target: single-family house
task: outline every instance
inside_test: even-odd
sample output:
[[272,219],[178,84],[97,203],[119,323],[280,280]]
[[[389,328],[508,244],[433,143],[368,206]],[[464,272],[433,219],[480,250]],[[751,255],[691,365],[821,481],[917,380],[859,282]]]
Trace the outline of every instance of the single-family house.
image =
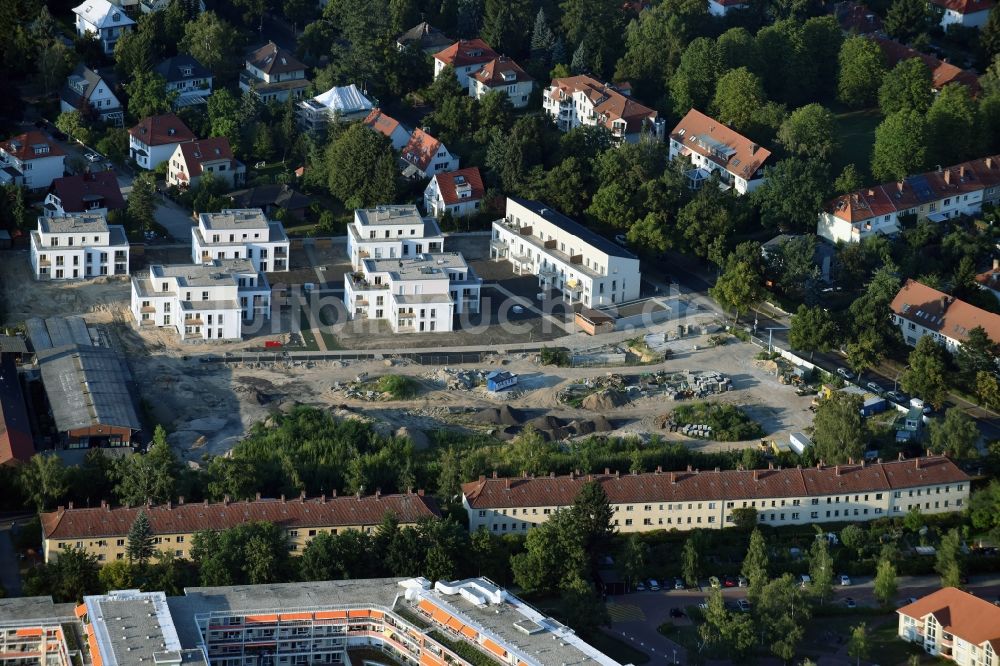
[[543,108],[553,119],[560,130],[566,132],[582,125],[606,127],[617,141],[638,142],[644,135],[662,142],[665,132],[665,124],[655,111],[630,98],[630,89],[603,84],[588,76],[581,75],[554,79],[543,96]]
[[976,281],[980,288],[989,291],[1000,301],[1000,259],[995,258],[990,269],[976,275]]
[[426,178],[440,173],[457,170],[459,166],[459,158],[451,154],[443,143],[423,130],[419,128],[413,131],[408,142],[401,151],[401,158],[404,164],[403,176]]
[[177,115],[170,113],[145,118],[129,130],[129,146],[130,156],[141,169],[152,170],[171,157],[178,145],[196,140],[196,136]]
[[404,126],[398,121],[384,113],[381,109],[375,108],[368,115],[363,122],[366,126],[390,139],[393,149],[397,151],[401,150],[409,141],[411,131]]
[[913,58],[918,58],[922,60],[931,72],[932,80],[932,89],[936,92],[941,90],[945,86],[952,83],[959,83],[969,88],[970,93],[974,96],[978,95],[981,90],[977,74],[969,70],[964,70],[950,63],[944,61],[932,55],[923,53],[875,32],[863,35],[878,44],[882,52],[887,68],[891,69],[901,61]]
[[342,87],[334,87],[319,95],[299,102],[296,111],[299,124],[302,129],[309,132],[323,131],[330,122],[351,122],[367,118],[376,105],[354,84]]
[[442,217],[446,212],[455,217],[463,217],[476,214],[481,208],[485,190],[478,167],[468,167],[456,171],[436,174],[431,179],[424,191],[424,207],[427,214]]
[[898,608],[898,637],[904,640],[921,646],[929,655],[953,661],[961,666],[985,666],[996,664],[1000,658],[1000,607],[969,593],[953,587],[945,587]]
[[880,16],[866,6],[852,0],[841,0],[834,5],[834,14],[842,30],[848,34],[867,34],[883,31],[883,22]]
[[182,187],[195,187],[204,173],[211,173],[215,179],[223,182],[230,188],[242,186],[245,180],[246,166],[234,158],[228,139],[223,136],[178,144],[169,159],[167,177],[167,185]]
[[124,117],[123,108],[120,101],[114,93],[111,86],[98,71],[81,64],[67,77],[67,81],[60,92],[60,108],[62,112],[78,111],[85,115],[92,113],[102,121],[120,127],[123,123]]
[[252,90],[264,102],[276,101],[281,102],[289,98],[298,99],[304,95],[309,83],[305,75],[306,66],[295,58],[291,52],[278,46],[273,41],[246,54],[245,67],[239,78],[239,86],[242,91]]
[[932,8],[940,14],[940,27],[944,29],[951,25],[955,25],[966,28],[981,28],[986,25],[989,15],[995,3],[991,0],[931,0]]
[[470,96],[476,99],[480,99],[492,91],[500,91],[506,95],[514,108],[523,108],[527,106],[534,84],[534,79],[525,72],[516,62],[505,56],[501,56],[484,64],[481,68],[470,74],[468,88]]
[[924,415],[922,409],[918,407],[910,407],[906,413],[896,421],[896,442],[906,442],[918,439],[922,428]]
[[890,304],[893,323],[899,326],[906,345],[915,346],[921,337],[928,335],[954,353],[960,348],[971,330],[977,327],[983,328],[990,340],[996,343],[1000,342],[1000,315],[987,311],[909,278]]
[[709,14],[718,17],[724,17],[729,13],[736,10],[747,9],[750,5],[747,0],[709,0],[708,5]]
[[714,174],[718,175],[721,187],[725,189],[732,188],[739,194],[745,194],[754,190],[763,182],[765,163],[772,153],[768,150],[716,120],[692,108],[671,132],[669,155],[671,160],[681,157],[690,159],[692,169],[687,172],[689,186],[696,190]]
[[460,86],[464,89],[468,89],[470,75],[477,71],[487,63],[500,56],[483,40],[477,38],[468,40],[461,40],[434,54],[434,75],[435,79],[449,65],[453,68]]
[[397,48],[402,51],[409,47],[421,50],[427,54],[437,53],[452,45],[456,40],[450,38],[437,28],[424,21],[403,33],[396,40]]
[[32,130],[0,143],[0,183],[10,183],[34,190],[47,189],[55,179],[64,176],[64,167],[65,153],[61,147],[42,132]]
[[111,170],[93,173],[88,172],[58,178],[54,180],[43,203],[43,212],[46,217],[59,217],[73,213],[92,213],[106,216],[111,210],[124,210],[125,203],[116,174]]
[[89,33],[93,39],[100,41],[104,54],[112,55],[116,44],[122,35],[134,29],[135,23],[127,14],[123,8],[106,0],[86,0],[72,10],[76,16],[75,23],[77,34],[82,37]]
[[167,92],[176,92],[177,96],[173,103],[174,109],[198,104],[206,104],[208,96],[212,94],[213,77],[212,73],[189,54],[178,54],[159,63],[154,69],[154,73],[158,74],[165,79]]
[[261,208],[268,217],[275,217],[280,210],[294,218],[301,219],[305,217],[307,207],[313,202],[311,198],[294,190],[286,184],[266,184],[246,189],[231,192],[226,195],[230,200],[233,208],[241,209],[252,208]]

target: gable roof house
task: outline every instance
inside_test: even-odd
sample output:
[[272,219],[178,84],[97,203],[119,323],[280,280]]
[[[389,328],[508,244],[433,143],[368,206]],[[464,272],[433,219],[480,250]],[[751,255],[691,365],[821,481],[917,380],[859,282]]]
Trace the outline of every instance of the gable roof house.
[[959,664],[996,664],[1000,658],[1000,608],[993,604],[972,594],[953,587],[946,587],[925,596],[898,609],[898,635],[901,639],[920,645],[930,655],[954,661]]
[[87,0],[72,10],[76,16],[75,23],[77,34],[82,37],[90,33],[93,39],[100,41],[103,51],[107,55],[113,55],[115,45],[120,37],[134,28],[135,23],[122,8],[105,0]]
[[109,170],[100,172],[77,174],[58,178],[54,180],[44,201],[43,212],[46,217],[60,217],[70,213],[92,213],[105,215],[112,210],[124,210],[125,202],[115,172]]
[[412,133],[409,140],[400,153],[403,164],[403,175],[407,177],[431,177],[439,173],[457,170],[459,166],[459,160],[457,156],[453,156],[442,142],[418,127]]
[[940,26],[945,30],[950,24],[968,28],[981,28],[986,25],[989,15],[995,3],[991,0],[931,0],[930,4],[940,15]]
[[554,120],[561,131],[565,132],[582,125],[606,127],[617,141],[636,142],[645,135],[662,142],[665,132],[665,125],[656,112],[631,98],[627,87],[603,84],[588,76],[580,75],[571,77],[553,79],[543,97],[543,108]]
[[167,92],[176,92],[177,96],[173,103],[174,109],[197,104],[207,104],[207,97],[212,94],[213,74],[189,54],[179,54],[161,62],[154,67],[154,73],[158,74],[165,79]]
[[41,131],[33,130],[0,143],[0,183],[10,183],[35,190],[48,188],[55,179],[64,176],[65,151]]
[[671,132],[669,154],[671,161],[679,156],[689,157],[694,168],[687,174],[692,189],[697,189],[714,173],[718,174],[723,188],[733,187],[738,194],[745,194],[754,190],[764,181],[764,166],[771,153],[746,137],[695,109],[691,109]]
[[908,279],[890,304],[893,322],[900,327],[905,342],[913,347],[922,336],[930,335],[951,352],[957,351],[968,337],[968,332],[977,327],[982,327],[994,343],[1000,342],[1000,316],[972,305],[914,280]]
[[239,78],[239,86],[242,91],[253,90],[262,101],[284,101],[290,98],[297,99],[304,95],[309,83],[305,75],[306,66],[295,58],[291,52],[278,46],[273,42],[269,42],[263,46],[246,54],[245,67]]
[[398,121],[384,113],[381,109],[374,108],[362,122],[371,129],[382,134],[390,139],[393,149],[397,151],[401,150],[409,141],[411,132],[403,125]]
[[480,210],[485,191],[478,167],[466,167],[468,168],[446,173],[440,173],[433,176],[424,191],[424,206],[427,214],[441,217],[446,211],[456,218],[471,215]]
[[468,40],[461,40],[434,54],[434,77],[439,76],[446,66],[452,66],[461,87],[467,89],[469,85],[469,76],[491,61],[500,56],[483,40],[477,38]]
[[217,179],[227,184],[229,188],[239,187],[245,182],[246,166],[235,159],[227,137],[216,137],[178,144],[169,159],[166,184],[179,187],[195,187],[203,174],[210,173]]
[[886,62],[886,66],[890,69],[903,60],[918,58],[922,60],[931,72],[932,80],[932,87],[935,92],[939,91],[945,86],[952,83],[959,83],[969,88],[970,93],[974,96],[978,95],[981,90],[978,77],[974,72],[957,67],[932,55],[923,53],[879,34],[867,34],[864,36],[878,43]]
[[170,113],[145,118],[129,130],[129,140],[130,156],[142,169],[153,170],[172,155],[177,145],[196,140],[196,136],[177,115]]
[[411,46],[429,54],[437,53],[453,44],[455,40],[448,37],[441,31],[426,22],[422,22],[401,34],[396,40],[397,48],[401,51]]
[[266,184],[251,188],[231,192],[226,195],[231,201],[231,208],[241,209],[256,208],[261,208],[268,217],[273,217],[280,209],[292,216],[300,219],[304,218],[306,209],[312,202],[311,198],[292,189],[286,184]]
[[83,113],[92,112],[98,116],[101,121],[111,123],[119,127],[123,125],[124,115],[121,103],[112,90],[111,86],[98,72],[81,64],[70,74],[60,92],[60,108],[62,112],[79,111]]
[[497,90],[506,94],[514,108],[526,108],[534,86],[534,79],[530,76],[513,60],[505,56],[501,56],[488,62],[469,76],[469,96],[480,99],[490,92]]

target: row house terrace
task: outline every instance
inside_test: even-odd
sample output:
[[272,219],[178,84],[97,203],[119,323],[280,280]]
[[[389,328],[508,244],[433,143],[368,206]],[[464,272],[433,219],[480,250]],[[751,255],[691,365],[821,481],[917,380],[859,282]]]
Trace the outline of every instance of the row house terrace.
[[38,227],[30,235],[30,261],[34,278],[40,280],[78,279],[112,275],[129,275],[129,244],[123,227],[118,225],[108,225],[104,214],[87,212],[60,215],[51,217],[39,217],[37,221]]
[[200,213],[197,226],[192,228],[192,262],[198,264],[209,263],[214,260],[235,259],[248,259],[257,272],[280,272],[289,270],[289,257],[290,241],[285,232],[281,222],[269,221],[261,208],[248,209],[225,209],[217,213]]
[[427,253],[431,254],[443,252],[444,238],[436,220],[432,217],[423,217],[415,205],[409,204],[394,205],[382,205],[366,209],[355,209],[353,222],[348,225],[347,242],[347,253],[355,270],[361,270],[364,259],[409,258]]
[[899,181],[869,187],[840,196],[828,202],[819,216],[817,234],[833,242],[858,242],[874,234],[893,235],[901,230],[904,217],[939,222],[961,215],[974,215],[980,212],[984,204],[995,205],[1000,199],[1000,155],[993,155],[909,177]]
[[655,111],[632,99],[627,88],[605,84],[585,75],[553,79],[543,96],[543,108],[553,119],[561,131],[566,132],[581,125],[606,127],[617,141],[637,142],[645,135],[663,142],[665,133],[665,124]]

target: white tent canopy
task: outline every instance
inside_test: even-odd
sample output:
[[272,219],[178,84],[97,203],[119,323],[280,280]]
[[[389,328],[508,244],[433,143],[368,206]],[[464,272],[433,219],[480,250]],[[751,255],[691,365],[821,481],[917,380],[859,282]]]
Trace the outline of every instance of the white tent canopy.
[[331,111],[341,115],[355,114],[373,109],[373,104],[358,88],[355,84],[344,87],[334,87],[327,91],[314,97],[314,101],[326,107]]

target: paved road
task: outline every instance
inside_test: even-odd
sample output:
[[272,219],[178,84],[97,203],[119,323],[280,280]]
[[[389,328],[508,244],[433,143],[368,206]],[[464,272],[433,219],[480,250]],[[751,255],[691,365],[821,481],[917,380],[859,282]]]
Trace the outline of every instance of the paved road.
[[171,200],[159,195],[157,208],[154,213],[155,221],[164,227],[173,239],[187,246],[191,246],[191,232],[194,222],[190,212],[182,208]]
[[8,597],[20,596],[22,591],[18,560],[11,538],[9,523],[5,523],[5,528],[0,531],[0,582],[5,590]]

